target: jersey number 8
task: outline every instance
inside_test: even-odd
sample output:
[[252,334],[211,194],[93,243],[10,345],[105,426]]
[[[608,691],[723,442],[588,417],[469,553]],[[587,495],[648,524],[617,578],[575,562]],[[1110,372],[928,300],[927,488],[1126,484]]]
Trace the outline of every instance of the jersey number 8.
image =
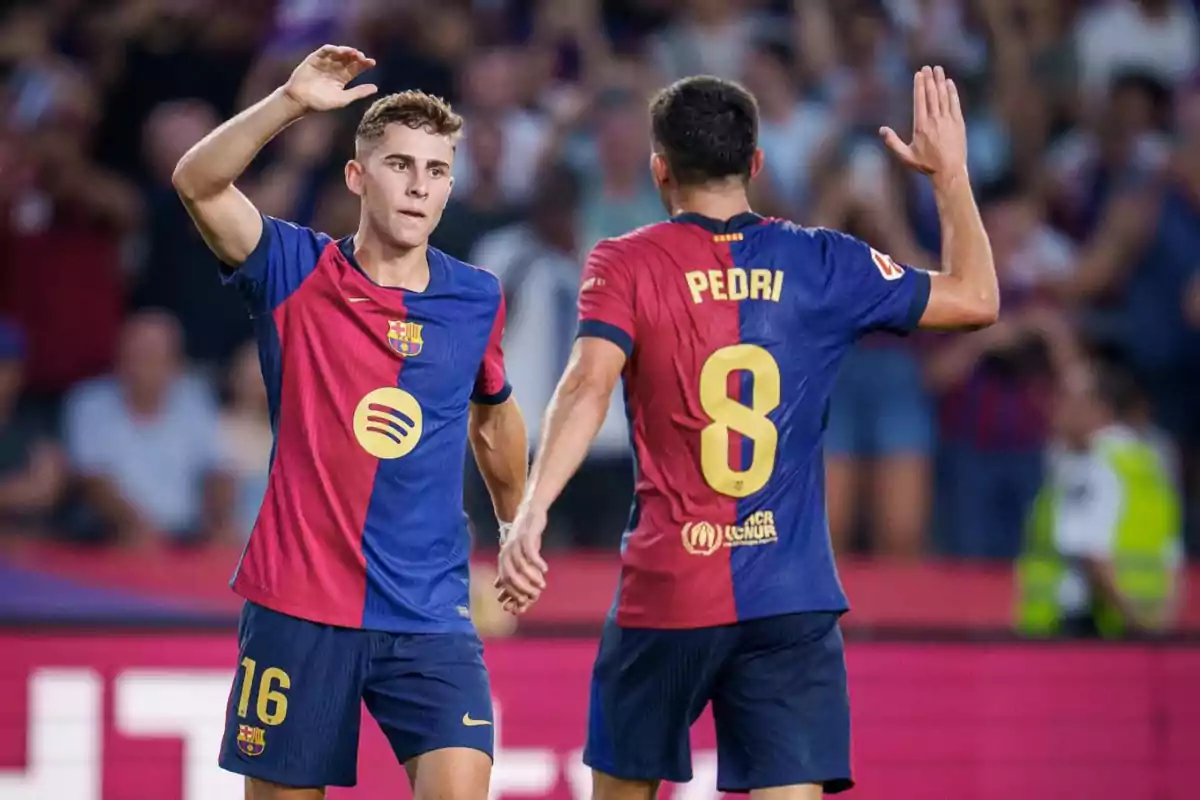
[[[780,404],[781,379],[778,364],[766,349],[753,344],[738,344],[719,349],[706,360],[700,372],[699,393],[701,406],[712,422],[700,432],[700,463],[702,475],[711,488],[724,495],[743,499],[765,487],[773,472],[778,444],[778,429],[766,416]],[[730,465],[730,432],[740,433],[753,443],[753,456],[746,470],[735,470]],[[743,371],[750,373],[753,382],[749,406],[729,397],[728,382],[730,374]]]

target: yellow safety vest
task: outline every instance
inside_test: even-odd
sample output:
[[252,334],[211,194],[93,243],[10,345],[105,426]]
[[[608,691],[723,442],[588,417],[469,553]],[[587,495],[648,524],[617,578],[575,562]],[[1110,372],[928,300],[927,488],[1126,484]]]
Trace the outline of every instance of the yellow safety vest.
[[[1114,543],[1113,560],[1118,591],[1152,615],[1160,613],[1169,598],[1173,554],[1179,548],[1181,519],[1179,496],[1157,452],[1147,444],[1136,439],[1107,441],[1099,445],[1100,453],[1117,475],[1123,490],[1123,500]],[[1036,499],[1026,527],[1024,550],[1017,563],[1017,627],[1022,634],[1037,637],[1052,636],[1058,632],[1062,619],[1058,593],[1067,565],[1054,546],[1054,528],[1060,488],[1048,482]],[[1101,635],[1111,638],[1121,636],[1125,625],[1119,610],[1093,596],[1093,615]]]

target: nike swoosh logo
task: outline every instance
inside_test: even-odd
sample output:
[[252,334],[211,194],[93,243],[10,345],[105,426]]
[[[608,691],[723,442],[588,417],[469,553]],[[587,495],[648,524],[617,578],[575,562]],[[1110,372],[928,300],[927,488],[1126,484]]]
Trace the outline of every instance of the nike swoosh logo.
[[363,297],[348,297],[347,300],[352,303],[368,302],[371,298]]
[[469,727],[486,726],[492,724],[491,721],[485,720],[474,719],[470,717],[469,713],[465,713],[462,719],[462,725]]

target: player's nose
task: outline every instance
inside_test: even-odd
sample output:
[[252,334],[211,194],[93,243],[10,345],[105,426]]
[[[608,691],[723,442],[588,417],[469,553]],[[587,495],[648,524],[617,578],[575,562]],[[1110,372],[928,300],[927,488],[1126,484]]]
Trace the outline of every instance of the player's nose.
[[419,199],[425,199],[429,193],[427,184],[423,179],[417,178],[411,181],[406,191],[406,195],[412,198]]

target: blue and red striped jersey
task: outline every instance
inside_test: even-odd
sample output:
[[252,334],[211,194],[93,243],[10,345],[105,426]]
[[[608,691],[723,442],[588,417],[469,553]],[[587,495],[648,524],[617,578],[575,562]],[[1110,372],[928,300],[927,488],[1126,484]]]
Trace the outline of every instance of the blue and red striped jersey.
[[233,578],[231,587],[244,598],[289,615],[332,625],[400,632],[470,631],[468,560],[470,540],[461,498],[469,403],[502,403],[509,395],[500,342],[506,316],[498,278],[429,248],[429,285],[422,293],[383,287],[370,280],[355,262],[352,239],[339,240],[266,216],[260,244],[243,265],[223,275],[242,292],[253,318],[275,437],[268,487],[257,521]]
[[597,245],[589,257],[581,289],[579,335],[606,338],[627,352],[623,381],[636,466],[635,504],[621,550],[622,569],[614,610],[618,624],[629,627],[693,628],[803,611],[840,611],[848,609],[828,539],[822,447],[826,408],[840,359],[861,335],[874,330],[910,331],[917,326],[929,298],[929,274],[904,267],[851,236],[745,213],[724,222],[689,213]]

